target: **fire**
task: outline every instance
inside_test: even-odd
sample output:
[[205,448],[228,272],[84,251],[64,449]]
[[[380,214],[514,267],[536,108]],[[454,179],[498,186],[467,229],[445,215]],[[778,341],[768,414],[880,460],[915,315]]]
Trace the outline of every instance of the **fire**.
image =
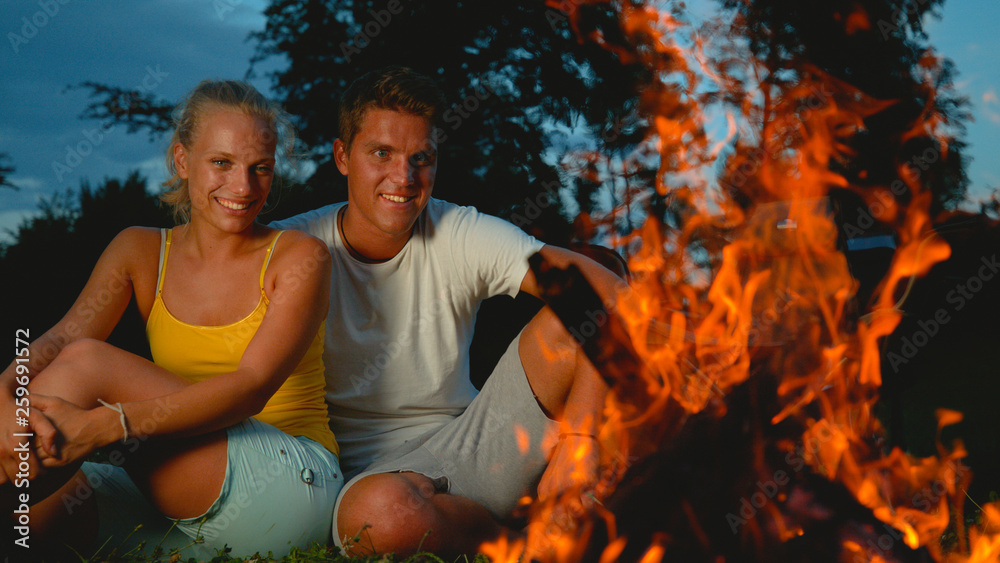
[[[681,434],[692,420],[723,419],[730,408],[726,398],[755,378],[774,378],[777,410],[768,421],[780,437],[750,445],[752,469],[772,479],[759,479],[738,513],[724,515],[744,545],[758,545],[769,532],[784,542],[810,535],[809,525],[830,520],[831,510],[814,499],[815,475],[846,491],[873,519],[855,524],[855,534],[842,533],[839,548],[844,559],[890,561],[896,541],[912,549],[924,548],[938,562],[1000,561],[1000,504],[982,507],[982,526],[966,532],[961,507],[970,472],[961,462],[966,452],[960,443],[922,460],[881,446],[884,430],[873,411],[881,382],[879,345],[899,324],[909,285],[951,254],[947,243],[933,235],[930,212],[931,195],[905,164],[898,170],[910,197],[892,198],[887,187],[857,187],[836,169],[853,155],[848,140],[864,128],[864,119],[892,106],[893,100],[876,100],[817,69],[805,68],[799,83],[782,91],[754,80],[756,63],[749,57],[732,56],[735,45],[723,45],[725,66],[711,59],[705,39],[680,18],[645,4],[619,5],[622,29],[635,47],[629,50],[593,33],[589,39],[650,70],[654,80],[640,97],[649,135],[619,167],[630,171],[658,162],[654,182],[620,194],[626,205],[660,196],[673,212],[672,229],[651,213],[634,233],[612,241],[630,257],[631,293],[616,305],[620,326],[612,322],[593,358],[616,359],[594,364],[615,383],[604,410],[597,443],[579,444],[574,467],[558,468],[579,484],[558,498],[532,502],[526,537],[482,546],[493,561],[517,561],[524,555],[542,561],[580,561],[590,541],[603,541],[599,561],[617,561],[629,546],[628,530],[619,530],[614,512],[604,505],[629,470]],[[852,313],[856,284],[838,244],[840,232],[828,199],[831,189],[854,190],[869,203],[880,202],[883,221],[896,229],[897,250],[868,313]],[[725,117],[728,134],[722,142],[711,142],[707,96],[714,86],[728,91],[735,110]],[[683,514],[694,543],[713,548],[712,527],[686,499],[673,509]],[[652,535],[641,556],[643,563],[668,559],[674,537],[663,529]],[[943,153],[948,149],[939,118],[928,109],[924,121],[903,136],[936,138]],[[860,7],[843,18],[848,32],[870,29],[869,17]],[[596,455],[604,469],[597,484],[587,482],[585,463]],[[959,540],[946,554],[940,540],[951,525]],[[960,421],[961,413],[940,411],[939,429]],[[580,161],[605,163],[601,170],[615,169],[602,154],[585,154]],[[775,454],[793,462],[791,470],[773,469]],[[724,167],[720,182],[709,180],[709,169]],[[936,58],[925,57],[922,66],[932,75]],[[738,151],[726,158],[724,147],[735,142]],[[577,31],[579,12],[568,12]],[[757,428],[750,435],[763,436],[772,430]]]

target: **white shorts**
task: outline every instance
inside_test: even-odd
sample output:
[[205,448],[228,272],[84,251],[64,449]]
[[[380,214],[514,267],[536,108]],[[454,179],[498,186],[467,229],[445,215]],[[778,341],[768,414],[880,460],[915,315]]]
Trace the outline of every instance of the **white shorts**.
[[[553,444],[554,440],[546,440],[547,433],[558,433],[558,424],[545,415],[532,392],[518,353],[519,334],[508,348],[476,397],[462,414],[435,431],[414,442],[420,445],[406,444],[405,450],[373,463],[351,479],[343,488],[334,510],[334,524],[344,495],[348,489],[363,478],[373,474],[397,472],[416,472],[432,479],[439,490],[474,500],[485,507],[498,521],[510,518],[522,497],[533,494],[546,467],[549,452],[542,444]],[[334,541],[339,547],[343,544],[334,527]]]
[[[277,558],[285,555],[293,547],[306,548],[312,542],[329,544],[333,505],[343,484],[343,476],[336,456],[311,439],[291,436],[270,425],[251,418],[227,429],[228,457],[225,477],[219,496],[205,513],[197,517],[175,520],[160,514],[146,499],[121,467],[104,464],[84,463],[83,470],[96,494],[99,519],[99,543],[111,538],[102,554],[124,542],[122,553],[145,539],[147,555],[157,544],[167,550],[178,547],[182,556],[211,559],[226,545],[233,549],[232,555],[237,557],[272,551]],[[136,525],[142,523],[144,528],[135,533]],[[204,543],[193,542],[200,537]]]

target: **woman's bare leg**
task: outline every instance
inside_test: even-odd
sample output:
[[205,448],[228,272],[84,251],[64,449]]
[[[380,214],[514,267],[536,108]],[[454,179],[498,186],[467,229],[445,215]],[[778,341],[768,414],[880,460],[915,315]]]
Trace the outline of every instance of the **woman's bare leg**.
[[[113,463],[124,464],[133,480],[155,506],[165,515],[176,518],[190,518],[204,513],[218,496],[224,478],[227,458],[227,441],[225,431],[220,430],[192,438],[176,439],[139,439],[118,445],[110,450],[109,458]],[[186,381],[146,360],[100,341],[80,340],[68,345],[50,365],[33,379],[29,388],[31,393],[57,396],[82,408],[99,407],[98,398],[110,403],[151,399],[171,393],[188,385]],[[55,535],[62,536],[70,532],[69,528],[79,529],[84,525],[63,512],[59,492],[44,500],[39,512],[38,530],[50,530]],[[169,401],[164,401],[163,408],[167,415],[171,406]],[[93,509],[84,509],[75,512],[81,515]],[[69,477],[64,473],[60,485]],[[139,429],[144,434],[153,429]]]
[[[52,560],[71,560],[73,554],[66,546],[71,547],[85,556],[92,555],[84,551],[89,549],[97,535],[98,527],[98,517],[96,501],[86,475],[78,469],[63,486],[43,500],[30,508],[32,544],[32,551],[37,551],[44,558]],[[73,499],[71,503],[64,502],[69,498]]]

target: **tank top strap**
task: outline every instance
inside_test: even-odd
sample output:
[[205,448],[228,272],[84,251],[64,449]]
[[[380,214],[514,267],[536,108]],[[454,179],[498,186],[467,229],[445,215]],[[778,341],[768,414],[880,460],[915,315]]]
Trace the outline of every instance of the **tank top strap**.
[[165,266],[170,245],[172,229],[162,228],[160,229],[161,239],[158,267],[158,277],[156,289],[156,297],[159,297],[162,291],[165,270]]
[[275,246],[278,239],[285,231],[279,231],[274,237],[266,251],[265,259],[260,273],[259,284],[260,288],[263,294],[264,287],[263,283],[266,270],[273,253],[273,249]]

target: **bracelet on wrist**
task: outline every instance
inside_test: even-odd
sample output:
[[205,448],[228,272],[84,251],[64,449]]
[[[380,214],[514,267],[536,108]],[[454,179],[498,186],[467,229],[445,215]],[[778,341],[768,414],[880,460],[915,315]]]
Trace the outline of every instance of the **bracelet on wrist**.
[[120,402],[119,402],[114,405],[108,403],[99,398],[98,401],[102,405],[120,414],[120,420],[124,433],[122,441],[123,443],[127,442],[129,436],[127,419],[122,406]]
[[598,437],[594,434],[581,432],[565,432],[560,434],[558,439],[561,440],[567,437],[572,436],[586,437],[597,441]]

